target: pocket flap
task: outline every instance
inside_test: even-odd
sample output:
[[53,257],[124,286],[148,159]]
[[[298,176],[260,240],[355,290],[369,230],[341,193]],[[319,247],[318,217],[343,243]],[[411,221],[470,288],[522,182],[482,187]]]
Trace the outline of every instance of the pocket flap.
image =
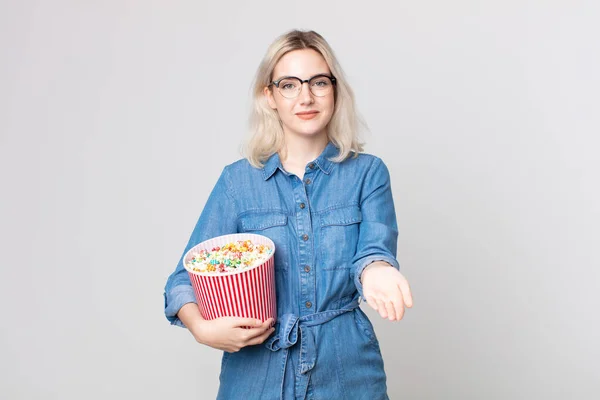
[[248,214],[241,217],[240,216],[241,226],[244,231],[250,231],[263,230],[271,227],[278,226],[287,225],[287,215],[280,213],[254,213],[252,214]]
[[330,210],[323,213],[320,215],[321,226],[336,225],[347,225],[362,222],[362,214],[358,206],[352,206]]

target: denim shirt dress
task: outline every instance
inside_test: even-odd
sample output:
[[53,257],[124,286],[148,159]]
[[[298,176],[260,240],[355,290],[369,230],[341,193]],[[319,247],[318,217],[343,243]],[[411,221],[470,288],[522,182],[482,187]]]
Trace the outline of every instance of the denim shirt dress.
[[358,304],[364,299],[359,278],[363,269],[372,262],[382,260],[396,268],[397,226],[388,170],[382,160],[372,155],[361,153],[338,164],[329,160],[338,154],[338,149],[330,142],[318,158],[307,164],[303,180],[284,170],[277,154],[272,155],[261,169],[253,168],[245,158],[225,167],[204,208],[175,271],[169,276],[165,289],[165,315],[173,325],[184,326],[176,314],[184,304],[196,301],[187,272],[182,265],[183,254],[193,246],[209,238],[231,233],[246,232],[260,234],[271,238],[276,245],[275,260],[277,311],[276,331],[262,344],[245,347],[234,353],[223,352],[218,399],[286,399],[387,399],[386,377],[378,341],[371,323]]

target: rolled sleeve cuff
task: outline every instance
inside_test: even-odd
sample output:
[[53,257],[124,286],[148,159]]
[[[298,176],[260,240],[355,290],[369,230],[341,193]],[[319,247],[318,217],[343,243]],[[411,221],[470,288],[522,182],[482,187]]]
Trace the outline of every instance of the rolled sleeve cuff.
[[364,258],[356,262],[355,265],[354,283],[359,293],[360,298],[364,301],[367,301],[363,294],[363,289],[360,277],[364,269],[370,264],[377,261],[382,261],[386,262],[399,271],[400,267],[398,261],[393,257],[388,256],[384,255],[373,255]]
[[185,328],[185,326],[177,316],[178,311],[187,303],[197,303],[193,289],[191,285],[179,285],[170,290],[168,293],[164,292],[165,302],[165,315],[171,324]]

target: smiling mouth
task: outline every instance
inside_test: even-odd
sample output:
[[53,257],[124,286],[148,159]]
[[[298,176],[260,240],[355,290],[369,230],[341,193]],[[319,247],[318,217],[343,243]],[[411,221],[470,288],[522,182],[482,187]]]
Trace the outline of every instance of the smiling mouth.
[[301,119],[305,120],[309,120],[315,118],[318,114],[318,112],[309,112],[307,113],[297,113],[296,115]]

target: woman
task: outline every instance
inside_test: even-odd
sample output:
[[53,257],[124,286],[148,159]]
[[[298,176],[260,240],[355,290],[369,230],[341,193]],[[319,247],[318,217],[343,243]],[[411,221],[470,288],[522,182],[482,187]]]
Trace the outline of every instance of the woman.
[[405,307],[413,306],[408,282],[400,273],[396,256],[397,227],[388,171],[381,159],[364,153],[357,139],[358,122],[352,92],[327,42],[315,32],[292,31],[279,37],[270,47],[258,70],[254,86],[253,137],[249,144],[246,158],[225,167],[204,208],[184,252],[208,238],[235,232],[252,232],[270,237],[276,245],[275,259],[277,298],[277,323],[271,328],[272,320],[262,321],[229,317],[206,321],[200,315],[187,273],[180,261],[165,287],[165,313],[171,323],[188,328],[198,342],[223,350],[218,399],[386,399],[386,378],[378,342],[369,319],[358,306],[363,299],[385,319],[401,320]]

